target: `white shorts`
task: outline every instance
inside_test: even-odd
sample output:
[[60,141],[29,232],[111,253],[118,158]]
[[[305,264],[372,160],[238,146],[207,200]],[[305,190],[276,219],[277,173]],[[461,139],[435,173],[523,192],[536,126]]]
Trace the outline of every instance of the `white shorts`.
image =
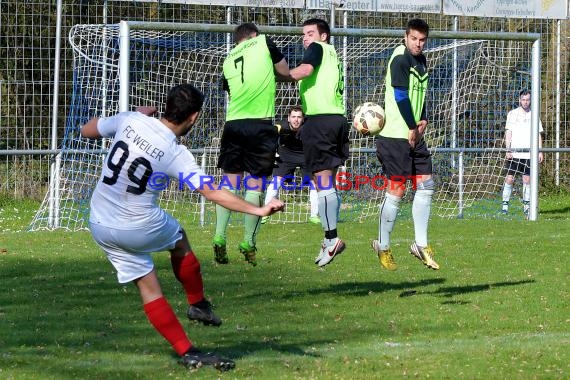
[[92,236],[96,243],[101,247],[116,270],[119,283],[127,283],[146,275],[153,270],[154,264],[150,254],[156,252],[173,249],[175,245],[183,236],[183,230],[177,220],[166,213],[167,217],[161,225],[149,226],[133,230],[127,230],[112,228],[90,222],[89,225]]

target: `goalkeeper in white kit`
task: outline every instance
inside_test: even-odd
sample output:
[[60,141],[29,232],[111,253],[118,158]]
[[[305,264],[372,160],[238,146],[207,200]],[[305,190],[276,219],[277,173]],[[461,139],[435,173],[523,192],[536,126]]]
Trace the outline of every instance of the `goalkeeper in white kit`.
[[[530,201],[530,152],[526,152],[516,151],[522,149],[526,150],[530,149],[531,141],[531,95],[530,91],[525,89],[520,91],[519,96],[519,107],[510,111],[507,115],[506,125],[505,144],[507,151],[505,168],[507,172],[502,194],[502,213],[507,214],[509,210],[509,204],[515,178],[518,173],[522,175],[523,188],[522,197],[524,214],[528,217]],[[542,136],[539,134],[538,142],[540,149],[542,146]],[[543,161],[543,153],[539,152],[538,158],[540,163]],[[539,119],[539,132],[543,132],[542,124]]]

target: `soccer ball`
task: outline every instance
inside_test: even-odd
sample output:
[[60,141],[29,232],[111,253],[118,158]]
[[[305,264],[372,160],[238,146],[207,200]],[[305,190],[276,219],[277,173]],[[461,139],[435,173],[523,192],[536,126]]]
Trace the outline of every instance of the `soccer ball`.
[[371,102],[365,102],[357,107],[353,115],[353,127],[365,136],[378,134],[384,126],[385,118],[385,113],[383,108],[379,104]]

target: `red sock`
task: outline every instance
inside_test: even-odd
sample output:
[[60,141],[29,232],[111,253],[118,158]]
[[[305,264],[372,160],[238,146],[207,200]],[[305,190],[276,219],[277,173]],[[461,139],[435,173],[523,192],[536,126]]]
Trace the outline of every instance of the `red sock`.
[[192,346],[192,345],[179,321],[165,298],[162,297],[143,305],[145,313],[150,322],[154,327],[172,346],[179,355],[182,355],[188,351]]
[[173,271],[179,282],[181,282],[186,293],[187,299],[189,304],[194,304],[200,302],[205,298],[204,295],[203,283],[200,268],[200,264],[193,252],[188,252],[185,257],[171,256],[171,260]]

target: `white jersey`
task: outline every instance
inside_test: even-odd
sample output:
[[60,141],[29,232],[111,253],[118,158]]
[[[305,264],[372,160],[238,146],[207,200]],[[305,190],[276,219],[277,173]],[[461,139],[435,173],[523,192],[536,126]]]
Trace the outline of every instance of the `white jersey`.
[[[521,106],[515,109],[510,111],[507,116],[505,129],[511,131],[511,149],[530,149],[531,143],[531,111],[526,112]],[[513,152],[513,158],[522,159],[530,159],[530,152]],[[539,133],[543,132],[542,124],[539,119]]]
[[98,132],[104,137],[114,137],[114,141],[104,162],[101,176],[91,198],[90,222],[117,229],[137,229],[148,226],[160,227],[165,222],[166,214],[156,203],[161,190],[153,187],[153,180],[160,179],[162,175],[177,179],[181,175],[197,190],[200,186],[200,180],[204,178],[204,173],[186,147],[178,143],[176,135],[159,120],[136,112],[123,112],[111,117],[99,119],[97,126]]

